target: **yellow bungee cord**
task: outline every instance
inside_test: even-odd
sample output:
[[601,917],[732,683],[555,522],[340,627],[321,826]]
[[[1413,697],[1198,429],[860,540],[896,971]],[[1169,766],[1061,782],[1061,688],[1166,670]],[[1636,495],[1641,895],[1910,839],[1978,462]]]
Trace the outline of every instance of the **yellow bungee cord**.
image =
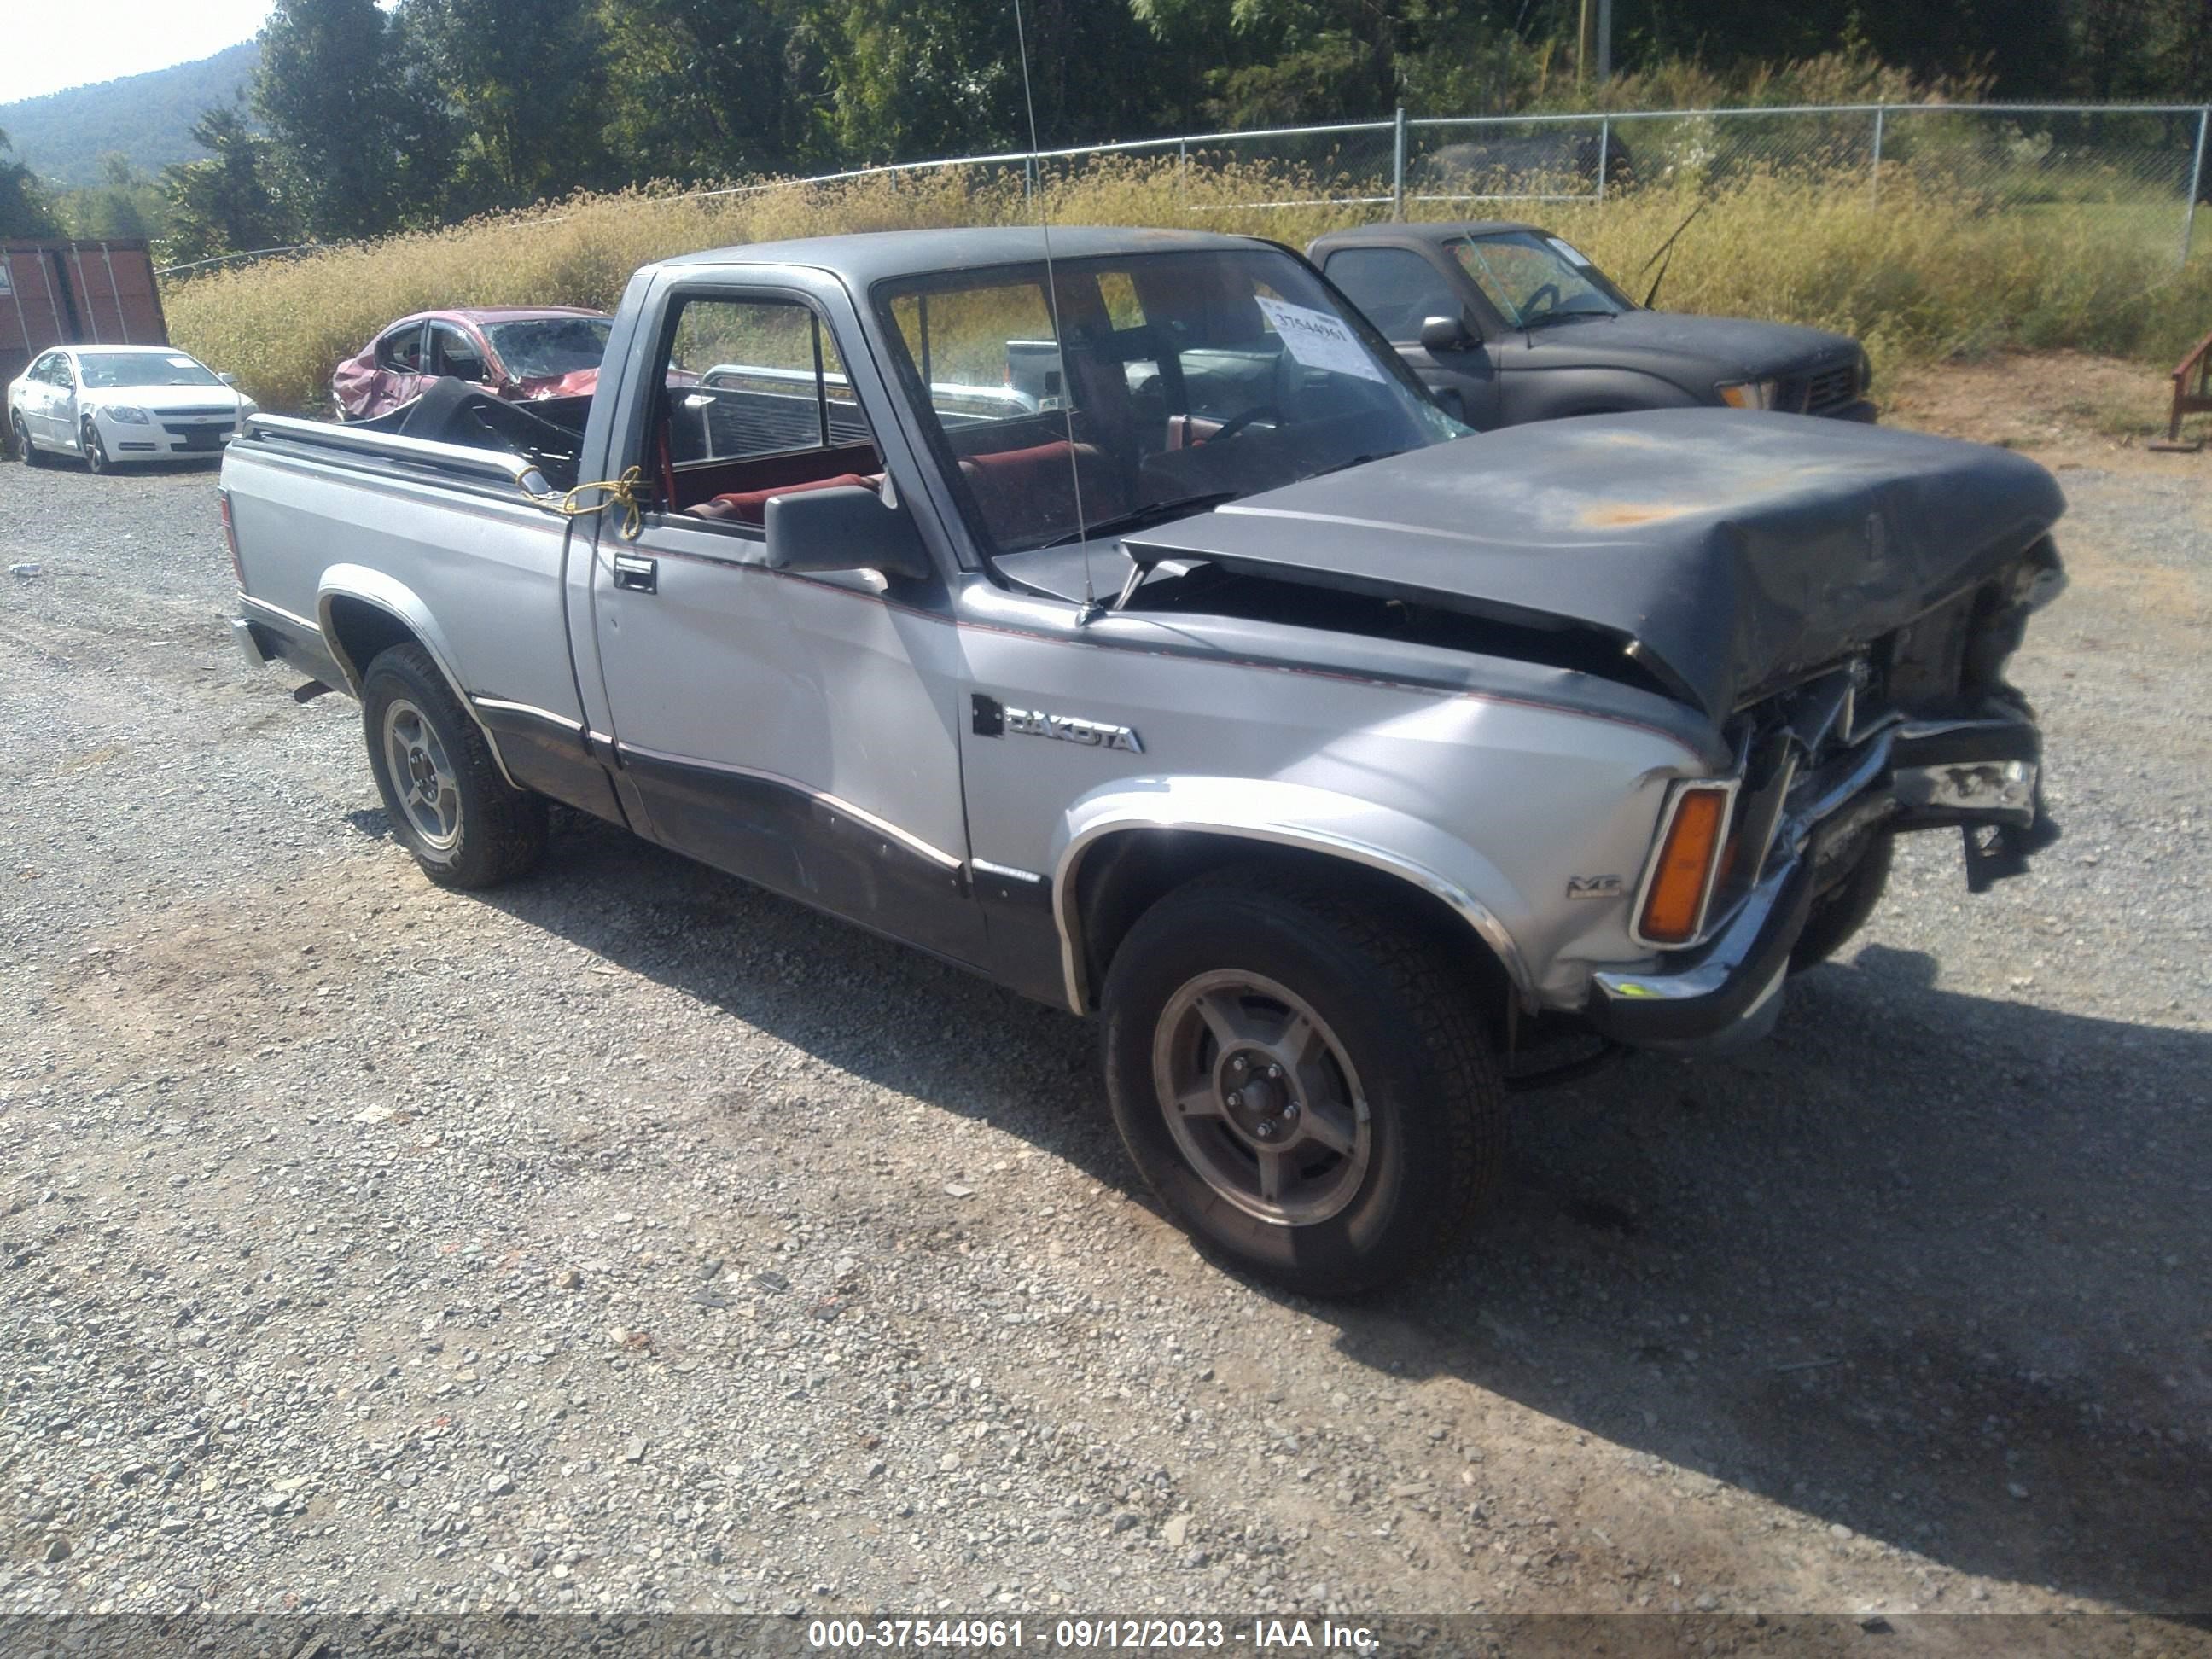
[[[619,506],[624,512],[618,532],[623,540],[635,542],[642,530],[641,501],[638,491],[644,479],[641,468],[633,465],[617,479],[580,483],[565,492],[556,509],[564,516],[571,518],[600,514]],[[589,490],[605,492],[603,500],[586,506],[577,498]]]

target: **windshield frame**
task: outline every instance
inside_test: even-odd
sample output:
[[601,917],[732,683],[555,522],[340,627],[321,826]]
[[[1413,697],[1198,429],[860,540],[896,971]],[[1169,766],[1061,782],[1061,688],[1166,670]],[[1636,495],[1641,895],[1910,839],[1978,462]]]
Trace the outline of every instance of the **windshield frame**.
[[[906,424],[933,459],[954,499],[963,526],[987,568],[1000,557],[1119,536],[1098,532],[1092,526],[1127,516],[1085,499],[1082,523],[1066,533],[1008,544],[994,534],[957,454],[894,307],[923,295],[1029,285],[1042,295],[1048,263],[1041,246],[1036,258],[943,270],[908,271],[877,280],[867,288],[867,320],[884,343],[884,380],[905,404]],[[1340,457],[1284,480],[1210,496],[1185,513],[1165,511],[1146,526],[1176,521],[1231,500],[1282,487],[1363,460],[1455,441],[1474,431],[1441,407],[1416,374],[1358,308],[1308,260],[1282,244],[1257,238],[1232,246],[1127,250],[1049,260],[1054,283],[1064,294],[1068,282],[1091,273],[1127,272],[1133,265],[1256,258],[1284,260],[1316,289],[1335,319],[1362,347],[1384,385],[1405,399],[1405,412],[1417,441],[1369,456]],[[1058,356],[1060,343],[1056,337],[1037,341]],[[1041,414],[1058,405],[1055,398],[1043,404]]]
[[[153,352],[124,352],[94,348],[71,353],[79,388],[91,392],[116,392],[190,388],[229,390],[216,373],[187,352],[167,348]],[[88,366],[94,358],[114,365],[143,363],[168,369],[171,374],[181,372],[170,367],[174,360],[185,359],[203,379],[154,378],[107,382],[94,380]]]
[[[1445,246],[1460,273],[1506,329],[1517,332],[1544,326],[1559,317],[1615,317],[1641,309],[1584,253],[1579,267],[1559,251],[1559,246],[1573,246],[1552,232],[1528,226],[1474,234],[1463,233],[1447,238]],[[1532,244],[1560,270],[1581,281],[1616,308],[1607,311],[1553,311],[1530,318],[1510,311],[1485,287],[1467,255],[1486,241],[1526,247]]]

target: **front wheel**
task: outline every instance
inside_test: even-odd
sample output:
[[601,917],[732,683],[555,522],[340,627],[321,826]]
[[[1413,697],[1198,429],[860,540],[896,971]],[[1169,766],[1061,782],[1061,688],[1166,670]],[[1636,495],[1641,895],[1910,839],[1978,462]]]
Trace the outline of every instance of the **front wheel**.
[[88,470],[96,475],[104,475],[111,470],[112,463],[92,417],[88,416],[81,422],[81,432],[82,456]]
[[1135,1163],[1173,1217],[1208,1254],[1303,1294],[1342,1297],[1413,1274],[1455,1239],[1495,1182],[1504,1149],[1504,1090],[1467,981],[1443,951],[1380,904],[1352,902],[1340,887],[1303,874],[1225,872],[1197,879],[1159,902],[1139,920],[1115,954],[1103,994],[1106,1081],[1115,1122]]
[[45,465],[45,459],[33,442],[24,419],[19,412],[12,416],[10,422],[14,442],[19,459],[27,466],[35,468]]
[[1859,932],[1876,908],[1885,891],[1892,867],[1894,836],[1877,831],[1872,835],[1848,873],[1814,900],[1805,925],[1791,951],[1789,963],[1791,973],[1805,971],[1829,959]]
[[547,805],[544,798],[514,788],[501,774],[482,732],[460,705],[432,658],[418,645],[392,646],[374,659],[362,682],[364,725],[371,765],[396,839],[411,853],[432,882],[461,890],[488,887],[527,872],[543,860],[547,842]]

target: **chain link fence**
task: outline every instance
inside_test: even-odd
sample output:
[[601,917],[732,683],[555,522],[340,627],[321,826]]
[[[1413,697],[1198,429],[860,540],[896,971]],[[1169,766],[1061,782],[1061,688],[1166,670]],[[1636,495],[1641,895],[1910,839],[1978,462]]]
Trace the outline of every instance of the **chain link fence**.
[[[1645,186],[1717,189],[1758,173],[1800,178],[1836,189],[1864,189],[1879,200],[1884,177],[1905,173],[1996,213],[2085,215],[2117,234],[2169,240],[2179,264],[2190,255],[2197,201],[2212,182],[2204,167],[2212,106],[1867,105],[1519,117],[1420,118],[1201,135],[1028,154],[960,158],[919,167],[1018,167],[1032,179],[1113,155],[1174,156],[1182,166],[1230,173],[1285,186],[1218,204],[1219,212],[1356,205],[1400,216],[1437,217],[1559,202],[1600,204]],[[911,163],[836,177],[911,173]]]
[[[2081,216],[2118,235],[2169,240],[2179,264],[2190,257],[2197,201],[2212,182],[2204,163],[2212,106],[1869,105],[1512,117],[1419,118],[1215,133],[1056,149],[948,158],[690,192],[679,199],[702,199],[882,177],[893,182],[958,168],[970,179],[1029,188],[1115,156],[1173,160],[1180,168],[1212,173],[1245,193],[1209,191],[1209,210],[1231,213],[1322,207],[1364,207],[1383,217],[1472,217],[1563,202],[1601,204],[1645,187],[1717,189],[1756,174],[1790,176],[1880,197],[1884,179],[1905,172],[1997,213]],[[164,276],[265,255],[313,251],[304,247],[260,251],[165,268]]]

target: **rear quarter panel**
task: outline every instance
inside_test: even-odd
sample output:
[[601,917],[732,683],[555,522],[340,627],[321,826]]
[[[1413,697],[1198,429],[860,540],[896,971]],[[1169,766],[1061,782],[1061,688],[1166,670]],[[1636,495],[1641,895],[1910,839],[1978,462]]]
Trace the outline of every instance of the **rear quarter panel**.
[[319,625],[330,594],[347,592],[405,615],[410,599],[434,623],[449,669],[468,693],[521,703],[574,723],[582,718],[568,654],[562,579],[568,524],[518,497],[380,476],[240,442],[232,445],[222,468],[248,595]]

